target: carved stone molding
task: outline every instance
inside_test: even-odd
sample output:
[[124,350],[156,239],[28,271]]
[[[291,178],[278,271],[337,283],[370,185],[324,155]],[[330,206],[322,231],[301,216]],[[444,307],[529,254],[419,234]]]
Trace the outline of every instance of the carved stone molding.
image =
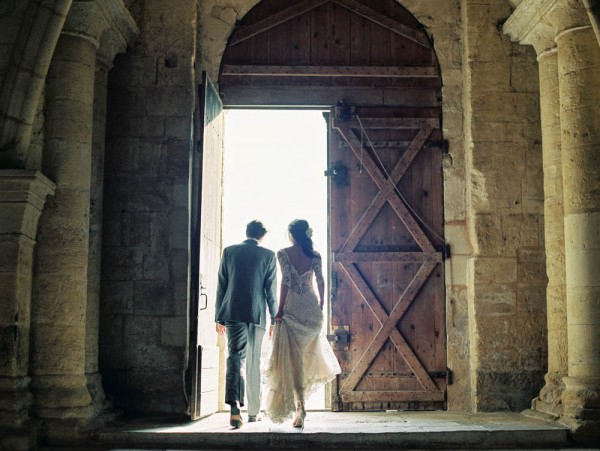
[[513,41],[534,47],[538,55],[554,47],[556,35],[570,29],[591,26],[584,8],[580,0],[522,0],[504,25],[503,31],[510,36]]
[[133,18],[121,0],[80,0],[73,2],[63,29],[64,34],[80,37],[91,41],[99,52],[99,56],[103,62],[111,62],[116,54],[125,50],[128,45],[133,46],[136,42],[140,32]]

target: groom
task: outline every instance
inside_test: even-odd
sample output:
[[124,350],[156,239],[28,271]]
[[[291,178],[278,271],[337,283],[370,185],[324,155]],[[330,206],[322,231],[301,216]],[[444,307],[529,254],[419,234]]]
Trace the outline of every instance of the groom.
[[[247,239],[241,243],[224,248],[219,270],[216,300],[216,330],[219,335],[227,334],[228,344],[228,352],[226,378],[225,402],[231,406],[230,425],[236,428],[241,427],[243,423],[240,413],[240,407],[244,405],[245,387],[248,391],[248,422],[260,420],[259,416],[261,399],[260,386],[260,358],[262,342],[266,329],[266,310],[268,306],[270,317],[269,337],[272,333],[275,315],[277,310],[276,291],[276,258],[274,252],[259,246],[267,231],[261,222],[255,220],[248,223],[246,230]],[[246,388],[242,374],[243,361],[246,361]]]

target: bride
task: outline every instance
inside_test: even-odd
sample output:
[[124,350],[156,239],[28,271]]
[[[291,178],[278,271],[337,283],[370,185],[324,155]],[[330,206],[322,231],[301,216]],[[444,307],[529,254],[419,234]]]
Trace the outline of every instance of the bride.
[[[294,427],[303,428],[306,415],[304,400],[321,385],[331,380],[341,372],[339,364],[325,336],[323,328],[324,283],[321,256],[313,249],[312,232],[307,221],[298,219],[288,225],[289,236],[292,246],[278,251],[277,256],[281,267],[282,275],[279,310],[275,318],[276,323],[273,335],[273,347],[267,371],[269,382],[269,391],[267,399],[266,412],[273,422],[281,423],[296,413],[293,423]],[[313,286],[313,276],[317,283],[318,299]]]

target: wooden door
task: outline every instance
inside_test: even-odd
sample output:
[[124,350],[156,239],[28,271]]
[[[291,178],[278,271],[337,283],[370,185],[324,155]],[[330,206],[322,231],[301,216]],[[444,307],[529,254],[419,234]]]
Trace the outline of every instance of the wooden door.
[[218,391],[219,351],[214,325],[217,276],[221,247],[221,219],[223,144],[223,121],[222,104],[218,93],[205,72],[203,72],[202,84],[199,88],[194,128],[195,141],[190,158],[191,171],[190,180],[191,187],[190,254],[190,355],[189,359],[190,369],[189,387],[190,401],[190,415],[192,419],[197,419],[218,411]]
[[443,245],[442,144],[438,108],[353,107],[341,106],[331,110],[329,189],[330,193],[330,244],[332,267],[332,338],[342,369],[333,398],[333,410],[430,409],[445,408],[446,370]]

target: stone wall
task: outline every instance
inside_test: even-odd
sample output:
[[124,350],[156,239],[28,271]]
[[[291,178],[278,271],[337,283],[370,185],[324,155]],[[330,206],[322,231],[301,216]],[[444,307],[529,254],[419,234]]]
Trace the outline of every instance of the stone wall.
[[468,78],[465,94],[467,109],[465,129],[468,137],[469,221],[474,251],[470,260],[469,309],[471,337],[472,407],[478,411],[503,410],[520,410],[527,407],[542,385],[547,363],[544,232],[543,211],[543,180],[539,108],[538,71],[534,52],[530,49],[515,46],[501,31],[501,26],[512,11],[505,1],[464,1],[465,69]]
[[191,122],[195,96],[194,60],[195,55],[196,1],[190,0],[174,3],[155,0],[133,3],[131,11],[143,32],[140,45],[133,51],[119,57],[109,75],[102,260],[100,320],[100,367],[107,393],[113,396],[116,405],[130,412],[184,414],[187,408],[183,387],[184,366],[187,358],[188,195],[189,157]]

